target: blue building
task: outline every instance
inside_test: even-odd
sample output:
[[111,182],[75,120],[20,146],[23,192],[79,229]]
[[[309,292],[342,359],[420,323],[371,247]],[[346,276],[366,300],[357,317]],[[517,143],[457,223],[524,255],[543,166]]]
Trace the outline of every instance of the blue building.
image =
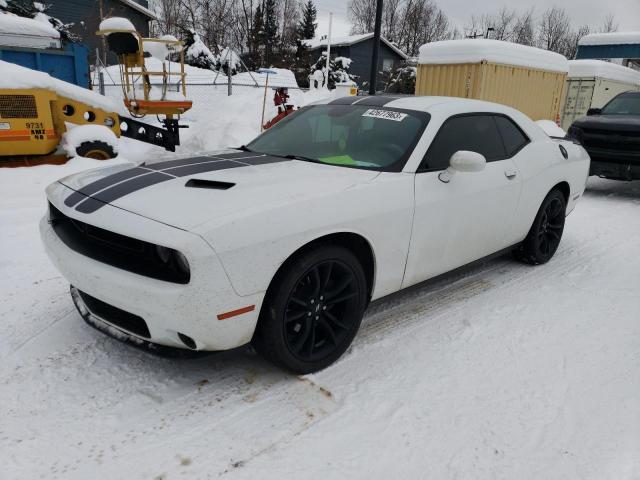
[[622,60],[622,64],[626,66],[640,68],[640,32],[614,32],[610,33],[596,34],[587,35],[580,39],[576,56],[576,59],[601,59],[605,60],[618,59]]

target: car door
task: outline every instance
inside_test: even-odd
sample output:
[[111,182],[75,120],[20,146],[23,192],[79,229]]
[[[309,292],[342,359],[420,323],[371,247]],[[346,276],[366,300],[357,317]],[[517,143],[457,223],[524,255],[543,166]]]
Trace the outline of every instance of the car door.
[[[414,284],[464,265],[507,247],[512,220],[518,203],[521,187],[518,169],[506,147],[494,115],[484,113],[453,116],[444,122],[429,148],[421,166],[415,177],[415,209],[412,235],[403,287]],[[483,155],[487,161],[486,167],[480,172],[456,172],[447,184],[440,179],[442,171],[448,167],[451,156],[459,150],[473,151]]]

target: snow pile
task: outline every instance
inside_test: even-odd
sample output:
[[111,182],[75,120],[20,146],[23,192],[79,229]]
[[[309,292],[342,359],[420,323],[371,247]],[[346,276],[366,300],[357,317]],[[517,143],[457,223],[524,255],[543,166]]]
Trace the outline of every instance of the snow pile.
[[[190,85],[215,85],[227,85],[227,77],[223,72],[219,72],[208,69],[200,68],[185,64],[184,69],[186,76],[187,91]],[[294,74],[291,70],[278,68],[270,68],[275,74],[269,74],[269,87],[299,88]],[[258,86],[264,86],[266,81],[266,73],[250,72],[241,72],[232,76],[232,81],[234,85]],[[117,64],[106,68],[104,77],[106,85],[115,85],[120,83],[120,72]],[[146,68],[150,71],[162,71],[163,62],[157,58],[151,57],[145,59]],[[164,64],[169,72],[180,72],[180,63],[165,61]],[[178,76],[172,76],[170,82],[175,84],[180,81]],[[151,82],[160,82],[159,78],[150,77]]]
[[640,72],[636,70],[609,62],[598,60],[571,60],[569,63],[569,72],[568,77],[571,78],[585,77],[590,78],[594,77],[599,78],[626,83],[633,85],[640,85]]
[[549,120],[539,120],[535,122],[548,136],[553,137],[563,138],[566,136],[566,132],[561,128],[554,122]]
[[582,46],[607,45],[636,44],[640,44],[640,31],[634,32],[622,32],[600,33],[586,35],[579,40],[579,45]]
[[518,66],[528,68],[565,73],[569,71],[568,61],[563,55],[545,50],[503,41],[484,39],[466,39],[464,40],[449,40],[430,43],[421,46],[418,62],[422,64],[458,64],[479,63],[485,61],[489,63]]
[[144,51],[149,54],[154,58],[163,62],[167,59],[168,55],[174,53],[179,53],[182,47],[178,44],[168,43],[164,42],[177,42],[178,40],[174,35],[164,35],[158,38],[159,42],[152,39],[147,40],[143,43]]
[[111,17],[105,19],[100,23],[99,28],[100,31],[113,30],[118,30],[132,32],[136,32],[136,28],[129,19],[121,17]]
[[[194,108],[182,116],[182,121],[191,128],[181,130],[181,145],[178,149],[178,153],[211,151],[240,146],[249,142],[260,134],[262,121],[262,109],[264,94],[264,88],[237,88],[235,94],[231,96],[221,95],[217,96],[215,104],[194,102]],[[335,96],[335,93],[324,90],[313,92],[302,92],[298,90],[289,90],[290,103],[298,108],[320,100]],[[267,93],[264,123],[276,116],[278,112],[273,102],[273,90],[269,89]]]
[[101,95],[92,91],[52,77],[45,73],[29,69],[12,63],[6,62],[0,60],[0,71],[3,73],[0,76],[0,88],[5,89],[18,89],[41,88],[50,90],[62,96],[70,98],[87,104],[95,108],[99,108],[109,112],[124,113],[123,106],[110,98]]
[[56,39],[60,39],[60,33],[49,23],[48,19],[39,18],[33,19],[19,16],[9,13],[0,13],[0,34],[20,35],[31,36],[47,37]]
[[111,146],[116,154],[119,152],[119,139],[112,130],[105,126],[101,125],[87,125],[73,126],[67,124],[68,129],[63,136],[61,145],[66,153],[69,157],[75,157],[77,148],[84,142],[99,141]]

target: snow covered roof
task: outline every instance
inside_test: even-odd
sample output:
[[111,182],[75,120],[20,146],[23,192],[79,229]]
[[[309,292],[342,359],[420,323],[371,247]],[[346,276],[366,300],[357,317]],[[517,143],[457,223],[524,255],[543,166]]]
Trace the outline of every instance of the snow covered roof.
[[573,60],[569,62],[569,73],[568,77],[572,78],[581,77],[596,77],[636,85],[640,85],[640,71],[636,70],[609,62],[598,60]]
[[60,38],[60,34],[48,21],[39,19],[33,19],[19,16],[9,13],[0,13],[0,33],[5,34],[23,35],[56,38],[56,39]]
[[522,67],[566,73],[569,69],[568,60],[560,54],[536,48],[503,41],[484,39],[466,39],[462,40],[449,40],[430,43],[420,46],[419,64],[454,64],[487,62],[500,64],[522,66]]
[[[344,37],[331,38],[331,46],[348,46],[365,41],[373,37],[375,33],[367,33],[365,34],[348,36]],[[327,46],[327,39],[325,38],[321,39],[315,38],[313,39],[303,40],[303,44],[312,50]],[[381,37],[381,41],[394,51],[405,60],[409,56],[384,37]]]
[[579,45],[582,46],[609,45],[613,45],[640,44],[640,31],[636,32],[617,32],[593,34],[586,35],[579,40]]
[[62,96],[70,98],[87,104],[95,108],[99,108],[109,112],[123,113],[123,107],[111,99],[92,91],[52,77],[46,73],[27,68],[11,63],[0,60],[0,71],[3,73],[0,76],[0,89],[18,89],[41,88],[52,91]]
[[120,0],[121,2],[134,9],[142,13],[148,17],[152,20],[156,20],[158,18],[157,17],[152,11],[138,3],[133,0]]

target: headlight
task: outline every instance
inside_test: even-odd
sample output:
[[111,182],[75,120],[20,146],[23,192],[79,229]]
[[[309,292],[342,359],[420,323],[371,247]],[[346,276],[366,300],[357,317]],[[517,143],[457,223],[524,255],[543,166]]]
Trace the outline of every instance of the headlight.
[[158,257],[163,264],[168,264],[171,259],[173,250],[170,249],[165,247],[160,246],[156,246],[156,253]]
[[181,253],[177,251],[174,251],[174,256],[178,270],[183,273],[186,274],[190,273],[190,269],[189,264],[185,256]]

